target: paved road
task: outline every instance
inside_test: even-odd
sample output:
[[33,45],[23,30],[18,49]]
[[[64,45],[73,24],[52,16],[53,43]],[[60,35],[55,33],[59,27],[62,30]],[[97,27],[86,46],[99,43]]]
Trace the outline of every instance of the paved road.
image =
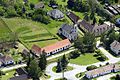
[[5,72],[8,71],[16,69],[23,67],[24,67],[28,66],[24,63],[23,64],[13,65],[13,66],[1,68],[1,71]]

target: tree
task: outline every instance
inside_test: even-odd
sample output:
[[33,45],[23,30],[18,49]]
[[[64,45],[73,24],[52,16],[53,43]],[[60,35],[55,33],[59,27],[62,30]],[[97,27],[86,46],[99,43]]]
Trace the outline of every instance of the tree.
[[93,65],[89,66],[85,69],[87,69],[89,71],[97,68],[97,66]]
[[118,3],[119,0],[115,0],[115,3]]
[[57,63],[56,70],[57,68],[56,72],[61,72],[62,70],[61,66],[61,62],[59,58]]
[[93,20],[93,24],[94,26],[96,22],[97,23],[96,17],[94,17]]
[[47,63],[46,56],[46,52],[45,54],[44,50],[40,56],[39,61],[39,66],[43,72],[46,68]]
[[42,72],[39,66],[38,67],[38,62],[37,64],[36,60],[32,60],[30,63],[30,65],[28,69],[28,73],[32,78],[34,80],[39,80],[39,76],[40,78],[42,74]]
[[3,73],[0,69],[0,80],[1,80]]
[[65,55],[64,54],[61,60],[61,63],[63,70],[66,69],[67,65],[68,65],[68,61]]

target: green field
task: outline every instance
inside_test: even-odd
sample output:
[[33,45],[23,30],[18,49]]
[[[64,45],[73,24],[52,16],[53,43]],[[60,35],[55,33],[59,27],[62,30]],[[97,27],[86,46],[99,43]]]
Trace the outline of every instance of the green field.
[[70,63],[81,65],[87,65],[98,62],[100,61],[96,59],[98,58],[94,57],[94,54],[92,53],[86,53],[85,55],[81,55],[81,56],[75,59],[70,59]]
[[52,20],[50,24],[46,25],[39,22],[35,22],[31,20],[24,19],[18,18],[12,18],[6,19],[8,18],[3,18],[3,19],[8,26],[13,32],[17,33],[18,37],[30,48],[33,44],[36,44],[40,46],[41,47],[54,43],[58,41],[58,37],[60,39],[56,34],[58,30],[58,29],[63,22],[57,21]]
[[12,71],[11,71],[7,73],[5,73],[5,76],[4,74],[0,80],[10,80],[8,79],[14,77],[15,70],[14,70]]
[[0,20],[0,40],[9,39],[11,36],[11,32],[7,26],[8,25],[5,25],[4,21],[1,20],[1,17]]

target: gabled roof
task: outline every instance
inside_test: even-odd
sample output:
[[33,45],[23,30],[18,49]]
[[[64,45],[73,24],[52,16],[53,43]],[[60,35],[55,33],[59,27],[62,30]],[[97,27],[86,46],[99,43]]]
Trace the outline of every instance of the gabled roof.
[[63,23],[60,29],[65,31],[70,34],[72,33],[73,25],[70,25],[65,23],[64,25]]
[[120,51],[120,43],[118,41],[114,40],[114,42],[110,44],[110,47],[114,48],[113,49],[118,51],[119,49]]
[[49,11],[47,14],[52,17],[56,19],[60,19],[64,17],[64,15],[61,11],[57,9],[52,9],[54,10]]
[[4,63],[11,61],[14,61],[12,57],[6,55],[2,57],[0,57],[0,60]]
[[[78,23],[81,25],[86,29],[91,32],[93,30],[94,26],[89,23],[85,20],[82,20],[82,21]],[[79,27],[81,27],[80,25]]]
[[70,19],[71,19],[73,23],[77,23],[80,18],[78,17],[80,16],[78,16],[72,12],[68,12],[67,14]]
[[33,45],[31,49],[31,50],[35,55],[39,56],[41,54],[42,50],[39,46],[35,45]]
[[57,50],[66,46],[71,45],[71,42],[67,39],[60,41],[54,44],[47,46],[41,49],[44,50],[45,50],[46,54],[47,53]]
[[86,72],[86,74],[90,76],[101,75],[106,72],[111,71],[114,69],[114,70],[119,69],[120,71],[120,67],[119,64],[109,64],[111,65],[104,66],[90,71]]

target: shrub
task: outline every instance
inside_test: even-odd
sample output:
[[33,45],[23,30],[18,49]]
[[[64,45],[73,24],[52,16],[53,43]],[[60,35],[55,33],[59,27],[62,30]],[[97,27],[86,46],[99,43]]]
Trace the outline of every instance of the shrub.
[[89,71],[97,68],[97,66],[93,65],[89,66],[85,69],[87,69]]

